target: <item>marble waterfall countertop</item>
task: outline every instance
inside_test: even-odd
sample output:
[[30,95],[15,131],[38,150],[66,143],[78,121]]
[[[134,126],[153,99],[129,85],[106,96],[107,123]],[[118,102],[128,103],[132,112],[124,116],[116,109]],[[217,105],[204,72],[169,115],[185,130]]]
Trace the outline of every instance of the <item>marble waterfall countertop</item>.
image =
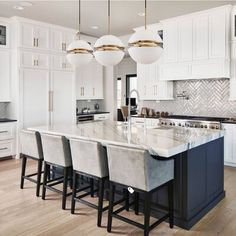
[[170,157],[219,138],[224,137],[224,131],[220,130],[200,129],[196,128],[174,127],[163,127],[159,126],[155,127],[147,127],[145,130],[143,127],[132,125],[130,136],[127,127],[124,123],[112,121],[91,121],[89,122],[84,122],[76,125],[60,124],[62,125],[45,126],[28,128],[29,130],[56,135],[63,135],[69,138],[81,138],[101,142],[105,146],[108,144],[115,144],[125,146],[137,147],[147,149],[151,154],[166,157]]

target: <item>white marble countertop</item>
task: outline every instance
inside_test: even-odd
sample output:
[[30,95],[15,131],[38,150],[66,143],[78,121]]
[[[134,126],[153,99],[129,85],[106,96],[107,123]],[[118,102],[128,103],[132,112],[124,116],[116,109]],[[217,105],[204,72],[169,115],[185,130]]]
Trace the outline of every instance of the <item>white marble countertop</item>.
[[76,125],[60,124],[62,125],[34,127],[28,129],[30,130],[37,131],[44,133],[56,135],[63,135],[69,138],[81,138],[101,142],[105,146],[108,144],[115,144],[125,146],[140,147],[149,150],[150,153],[164,157],[170,157],[206,143],[224,136],[224,131],[220,130],[214,130],[193,128],[175,127],[147,127],[146,132],[143,127],[132,125],[131,135],[128,135],[127,127],[123,123],[110,121],[96,121],[92,122],[87,122]]

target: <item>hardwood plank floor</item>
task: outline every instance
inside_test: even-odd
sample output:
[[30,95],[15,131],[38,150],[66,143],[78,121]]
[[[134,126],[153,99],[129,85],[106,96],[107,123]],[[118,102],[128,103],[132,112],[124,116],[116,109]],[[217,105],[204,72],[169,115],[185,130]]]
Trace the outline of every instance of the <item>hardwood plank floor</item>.
[[[96,210],[90,208],[84,205],[77,203],[75,216],[70,214],[70,200],[67,201],[67,210],[61,210],[61,199],[59,195],[49,191],[45,201],[35,196],[35,185],[29,181],[25,181],[25,189],[21,190],[19,187],[20,179],[20,174],[21,160],[5,160],[0,162],[0,236],[34,236],[38,235],[45,236],[97,236],[109,235],[110,236],[119,235],[142,236],[143,232],[135,227],[122,222],[116,219],[113,220],[113,227],[112,233],[108,234],[105,227],[107,220],[107,211],[103,215],[102,229],[96,226]],[[226,198],[215,208],[210,212],[197,224],[189,231],[183,230],[177,227],[170,230],[167,223],[163,223],[158,227],[151,231],[150,235],[173,236],[232,236],[236,235],[236,168],[225,167],[225,182]],[[29,173],[36,170],[35,162],[31,161],[27,165]],[[124,214],[131,217],[135,220],[143,220],[143,216],[135,216],[132,211]],[[93,201],[97,201],[96,197]]]

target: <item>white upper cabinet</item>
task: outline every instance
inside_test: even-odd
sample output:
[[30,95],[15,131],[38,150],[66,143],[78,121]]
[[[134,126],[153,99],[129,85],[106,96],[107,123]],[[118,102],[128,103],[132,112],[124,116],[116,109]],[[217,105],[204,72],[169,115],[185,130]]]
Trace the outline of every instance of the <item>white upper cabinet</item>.
[[208,35],[209,29],[209,24],[208,15],[206,14],[201,14],[194,17],[193,18],[193,60],[203,60],[208,59],[208,55],[209,39]]
[[20,22],[20,47],[28,48],[45,49],[49,49],[49,27],[36,25],[34,24],[26,23],[22,22],[21,24]]
[[54,70],[58,70],[73,71],[73,69],[71,65],[66,58],[66,56],[64,55],[52,55],[51,58],[51,68]]
[[163,38],[164,56],[164,63],[173,63],[178,61],[178,26],[177,21],[168,21],[163,23],[163,27],[164,29],[163,34]]
[[209,53],[209,58],[224,58],[227,56],[226,53],[226,41],[228,32],[226,27],[227,13],[225,9],[223,9],[225,8],[214,11],[212,11],[209,15],[209,40],[210,44]]
[[51,28],[51,47],[50,45],[51,50],[55,51],[56,52],[63,52],[65,53],[69,44],[72,42],[75,36],[75,32],[76,31],[72,30],[71,31],[59,28]]
[[10,54],[9,50],[6,50],[0,49],[0,102],[6,102],[10,101]]
[[82,68],[78,68],[76,72],[76,94],[77,100],[83,100],[98,99],[102,99],[104,98],[103,91],[103,67],[94,60],[92,62]]
[[179,61],[181,62],[190,61],[192,60],[193,52],[193,22],[191,18],[183,18],[183,19],[179,21],[179,44],[177,47],[178,50],[179,48]]
[[163,21],[163,32],[164,62],[161,67],[161,80],[181,80],[196,79],[219,78],[230,78],[229,68],[230,70],[229,49],[230,16],[231,6],[229,5],[228,5],[208,10],[187,15],[169,19]]

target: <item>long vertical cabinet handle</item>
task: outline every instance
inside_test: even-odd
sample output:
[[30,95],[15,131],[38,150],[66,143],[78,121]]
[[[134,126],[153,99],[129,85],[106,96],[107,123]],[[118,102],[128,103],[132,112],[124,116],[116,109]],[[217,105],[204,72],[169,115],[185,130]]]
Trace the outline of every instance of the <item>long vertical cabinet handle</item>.
[[37,37],[36,41],[37,43],[37,47],[39,47],[39,39]]
[[51,109],[52,113],[54,109],[54,93],[55,92],[51,91]]
[[49,110],[48,108],[49,112],[51,112],[53,111],[53,91],[49,91]]
[[33,46],[35,47],[36,46],[36,42],[34,37],[33,42]]

